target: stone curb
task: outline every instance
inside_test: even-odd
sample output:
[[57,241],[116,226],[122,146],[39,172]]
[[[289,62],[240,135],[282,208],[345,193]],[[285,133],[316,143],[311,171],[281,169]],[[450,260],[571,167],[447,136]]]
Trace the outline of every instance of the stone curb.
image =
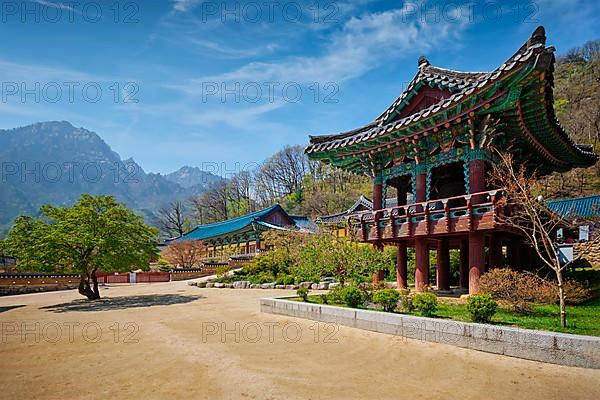
[[600,369],[600,337],[568,334],[456,321],[388,313],[375,311],[289,301],[284,298],[264,298],[259,300],[261,312],[308,319],[322,322],[333,323],[356,328],[408,338],[449,345],[530,360],[577,367]]

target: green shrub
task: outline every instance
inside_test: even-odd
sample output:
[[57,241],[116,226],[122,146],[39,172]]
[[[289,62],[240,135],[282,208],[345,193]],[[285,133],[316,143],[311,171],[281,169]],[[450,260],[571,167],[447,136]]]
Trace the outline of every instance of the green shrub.
[[328,297],[328,302],[332,303],[333,304],[340,304],[344,303],[343,296],[343,292],[345,288],[343,285],[339,285],[329,290]]
[[373,301],[373,297],[374,291],[371,284],[362,284],[358,286],[362,294],[363,300],[363,302],[369,302]]
[[404,312],[410,313],[414,310],[413,301],[413,293],[409,290],[411,289],[401,289],[399,292],[400,297],[399,300],[400,305],[400,309]]
[[225,278],[230,270],[230,266],[228,265],[219,265],[216,269],[216,271],[215,271],[218,278]]
[[277,277],[276,284],[279,285],[290,285],[294,284],[294,278],[292,275],[288,275],[282,274]]
[[434,316],[438,305],[437,298],[435,294],[425,292],[427,293],[419,293],[415,295],[412,302],[414,308],[419,314],[423,316],[428,317]]
[[328,304],[328,295],[326,294],[321,294],[319,295],[321,300],[322,304]]
[[362,291],[359,288],[352,286],[348,287],[345,287],[342,292],[342,296],[344,303],[350,307],[354,308],[358,307],[364,303],[364,299]]
[[309,291],[307,288],[299,288],[296,293],[297,293],[298,297],[302,298],[303,301],[306,302],[308,301],[308,297]]
[[380,289],[375,292],[373,296],[373,301],[378,304],[382,306],[384,311],[389,312],[393,312],[397,306],[400,298],[400,294],[397,290],[393,289]]
[[498,305],[491,295],[487,294],[476,294],[468,297],[466,307],[471,316],[472,321],[485,323],[490,321],[493,315],[496,313]]

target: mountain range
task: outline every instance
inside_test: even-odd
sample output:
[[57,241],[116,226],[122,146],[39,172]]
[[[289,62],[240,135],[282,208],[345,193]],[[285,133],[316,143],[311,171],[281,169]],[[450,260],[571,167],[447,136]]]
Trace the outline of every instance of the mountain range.
[[40,123],[8,130],[0,130],[0,232],[5,232],[16,217],[21,214],[36,215],[41,205],[52,204],[57,206],[70,205],[83,193],[113,195],[129,207],[143,214],[147,222],[154,224],[157,210],[172,201],[185,199],[199,194],[223,178],[195,167],[185,166],[171,174],[148,173],[132,159],[125,160],[95,133],[83,128],[77,128],[65,121],[58,121]]

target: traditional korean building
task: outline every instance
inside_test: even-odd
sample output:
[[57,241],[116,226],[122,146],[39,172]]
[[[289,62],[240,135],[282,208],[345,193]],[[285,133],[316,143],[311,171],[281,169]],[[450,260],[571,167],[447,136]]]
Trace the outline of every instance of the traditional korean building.
[[[332,232],[337,237],[345,237],[349,236],[348,227],[348,220],[366,211],[373,212],[373,201],[362,194],[355,202],[354,204],[345,211],[333,214],[317,217],[316,223]],[[384,208],[396,207],[398,205],[397,198],[386,198]],[[412,196],[409,192],[408,196]]]
[[288,215],[278,203],[268,208],[239,217],[216,223],[199,225],[189,232],[175,240],[200,240],[209,248],[206,257],[218,257],[226,254],[236,256],[249,256],[270,248],[270,244],[265,242],[262,238],[262,233],[271,230],[290,230],[308,232],[314,231],[315,225],[308,217]]
[[[505,254],[509,264],[518,267],[530,252],[524,250],[522,241],[510,227],[499,224],[496,217],[502,210],[497,201],[503,196],[502,190],[487,185],[486,176],[491,164],[497,161],[496,151],[512,153],[516,161],[545,174],[593,165],[598,159],[589,148],[575,144],[556,119],[553,107],[553,92],[554,48],[545,46],[546,38],[544,28],[540,26],[520,49],[493,72],[462,72],[433,66],[424,56],[418,60],[418,71],[404,92],[373,122],[348,132],[322,136],[311,136],[306,152],[308,157],[373,179],[373,211],[365,211],[350,219],[350,227],[362,241],[372,243],[380,249],[386,244],[398,247],[397,281],[400,288],[407,285],[407,247],[415,247],[416,267],[415,281],[417,290],[429,284],[429,249],[437,249],[436,285],[439,290],[449,289],[449,248],[459,248],[461,253],[460,286],[472,293],[478,292],[480,275],[489,267],[504,264]],[[383,201],[389,186],[397,189],[397,206],[387,208]],[[414,195],[414,204],[408,204],[408,192]]]

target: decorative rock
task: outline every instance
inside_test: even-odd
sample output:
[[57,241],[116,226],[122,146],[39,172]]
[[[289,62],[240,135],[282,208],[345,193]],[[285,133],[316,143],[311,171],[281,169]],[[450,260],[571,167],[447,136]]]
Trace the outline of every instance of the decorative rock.
[[298,289],[298,285],[287,285],[286,284],[285,289],[290,290],[296,290]]
[[261,289],[274,289],[275,287],[275,283],[265,283],[261,284]]
[[275,288],[278,289],[285,289],[285,285],[276,285]]
[[257,284],[251,284],[250,287],[250,289],[260,289],[261,287],[261,285]]
[[246,281],[238,281],[233,283],[233,288],[238,289],[245,289],[249,287],[250,286],[250,282]]
[[231,283],[227,283],[223,286],[226,288],[232,288],[235,286]]
[[317,290],[318,286],[318,284],[317,283],[313,283],[312,285],[311,283],[310,289],[315,290]]
[[216,285],[212,282],[207,282],[206,287],[207,288],[212,288]]
[[224,283],[216,282],[218,283],[214,283],[214,287],[217,288],[224,288],[225,286],[225,284]]
[[327,290],[329,287],[329,283],[325,282],[318,283],[317,290]]
[[300,288],[305,288],[310,289],[312,285],[312,282],[301,282],[299,285]]
[[206,285],[209,283],[205,282],[198,282],[197,281],[196,286],[200,288],[204,288],[208,286]]
[[332,289],[336,287],[340,286],[340,283],[336,282],[333,282],[329,284],[329,289]]
[[397,288],[397,282],[385,282],[384,284],[386,288],[390,288],[395,289]]

